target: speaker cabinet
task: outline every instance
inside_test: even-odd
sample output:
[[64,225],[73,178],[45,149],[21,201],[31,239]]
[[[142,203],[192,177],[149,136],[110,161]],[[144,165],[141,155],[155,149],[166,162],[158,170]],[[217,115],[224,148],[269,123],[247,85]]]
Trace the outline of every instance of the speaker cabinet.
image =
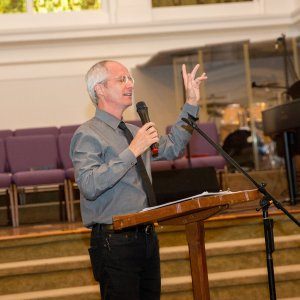
[[217,192],[220,190],[215,169],[212,167],[206,167],[202,168],[195,168],[185,169],[171,170],[152,172],[152,181],[154,190],[156,195],[157,203],[161,204],[177,200],[199,194],[205,191],[212,192]]

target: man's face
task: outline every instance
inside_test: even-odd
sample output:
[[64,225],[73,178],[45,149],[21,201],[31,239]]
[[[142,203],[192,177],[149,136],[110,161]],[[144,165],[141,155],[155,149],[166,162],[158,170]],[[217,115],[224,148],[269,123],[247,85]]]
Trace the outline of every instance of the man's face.
[[108,76],[107,80],[103,84],[103,95],[106,102],[110,105],[114,107],[124,109],[132,105],[133,87],[134,86],[131,75],[126,67],[118,63],[114,62],[109,62],[105,65],[108,71]]

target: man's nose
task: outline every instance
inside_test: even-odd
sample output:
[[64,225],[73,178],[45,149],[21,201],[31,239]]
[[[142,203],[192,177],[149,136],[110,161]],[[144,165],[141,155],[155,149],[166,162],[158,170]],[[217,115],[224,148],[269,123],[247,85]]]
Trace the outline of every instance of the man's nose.
[[127,87],[132,87],[133,89],[134,85],[134,82],[132,80],[128,80],[126,84]]

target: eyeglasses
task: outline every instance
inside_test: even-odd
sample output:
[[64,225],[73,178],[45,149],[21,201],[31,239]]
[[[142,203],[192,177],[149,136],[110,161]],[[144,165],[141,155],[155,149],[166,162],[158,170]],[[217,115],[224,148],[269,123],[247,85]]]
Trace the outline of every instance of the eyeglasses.
[[98,83],[103,83],[110,80],[115,80],[122,84],[122,85],[126,85],[128,82],[132,82],[130,83],[134,84],[134,78],[129,75],[124,75],[119,77],[108,79],[106,79]]

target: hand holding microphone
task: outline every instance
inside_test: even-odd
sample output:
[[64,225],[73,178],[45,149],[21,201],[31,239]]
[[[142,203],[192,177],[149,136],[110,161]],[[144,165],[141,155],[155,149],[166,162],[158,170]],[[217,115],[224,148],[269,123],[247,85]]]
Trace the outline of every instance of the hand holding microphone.
[[133,140],[130,146],[129,145],[130,150],[134,153],[136,157],[143,153],[144,152],[149,148],[150,145],[151,148],[152,156],[157,156],[158,154],[158,142],[159,138],[158,137],[158,133],[155,127],[154,126],[155,124],[151,122],[148,113],[148,109],[145,103],[141,101],[136,104],[137,112],[139,115],[141,119],[143,125],[139,130]]
[[129,146],[129,148],[137,158],[139,156],[142,154],[153,144],[157,143],[158,139],[158,135],[157,131],[154,126],[155,124],[152,122],[148,122],[140,128],[132,141]]

